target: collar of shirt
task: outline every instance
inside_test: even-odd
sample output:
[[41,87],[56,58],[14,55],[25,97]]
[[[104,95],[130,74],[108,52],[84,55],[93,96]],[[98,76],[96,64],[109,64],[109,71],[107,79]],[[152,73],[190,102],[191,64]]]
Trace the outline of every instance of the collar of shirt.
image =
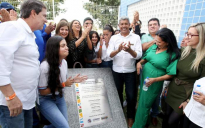
[[20,18],[16,21],[19,22],[30,35],[31,33],[35,40],[36,37],[34,33],[32,31],[28,24],[21,18]]
[[20,17],[17,21],[21,24],[28,33],[33,33],[31,29],[27,23],[21,18]]
[[154,38],[150,35],[152,34],[148,34],[148,36],[152,38],[153,40]]
[[125,37],[125,38],[133,35],[133,33],[129,32],[130,33],[126,36],[122,36],[121,33],[118,34],[119,36],[124,37]]

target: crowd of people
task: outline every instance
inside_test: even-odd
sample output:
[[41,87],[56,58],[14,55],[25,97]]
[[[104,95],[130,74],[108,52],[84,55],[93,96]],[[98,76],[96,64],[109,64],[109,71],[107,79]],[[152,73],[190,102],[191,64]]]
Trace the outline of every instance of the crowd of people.
[[[125,86],[127,109],[127,123],[129,128],[144,128],[149,126],[148,118],[151,116],[151,121],[153,125],[157,126],[157,118],[159,111],[160,100],[163,96],[166,102],[161,102],[165,108],[163,111],[164,116],[162,124],[162,128],[200,128],[205,127],[205,41],[205,23],[198,23],[194,24],[189,27],[179,49],[176,38],[173,32],[164,25],[160,28],[160,23],[158,18],[151,18],[148,22],[148,29],[149,33],[145,34],[140,31],[142,22],[139,19],[139,13],[135,11],[132,23],[128,17],[121,17],[118,24],[119,30],[114,30],[111,25],[104,25],[102,35],[92,29],[94,22],[90,17],[85,18],[82,26],[79,20],[74,20],[69,23],[66,19],[62,19],[56,24],[51,22],[47,24],[46,13],[46,7],[40,0],[27,0],[22,3],[20,10],[20,18],[17,18],[17,13],[15,9],[11,4],[3,1],[0,5],[0,80],[0,126],[3,128],[39,128],[39,115],[46,123],[45,128],[69,128],[68,114],[65,100],[63,96],[64,87],[71,87],[73,83],[79,83],[84,81],[88,78],[79,74],[74,77],[67,77],[68,73],[67,68],[93,68],[108,68],[111,70],[122,107],[123,107],[123,91]],[[163,89],[164,81],[170,81],[167,87]],[[140,85],[139,101],[137,102],[138,85]],[[51,37],[51,32],[55,30],[55,35]],[[40,114],[36,113],[36,109],[40,110]],[[201,87],[200,89],[196,90],[197,87]]]

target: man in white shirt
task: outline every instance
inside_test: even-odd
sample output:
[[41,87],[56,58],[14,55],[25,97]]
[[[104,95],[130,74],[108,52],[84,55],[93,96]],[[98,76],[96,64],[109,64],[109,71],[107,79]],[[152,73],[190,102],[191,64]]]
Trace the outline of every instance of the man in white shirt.
[[32,109],[35,105],[36,98],[37,92],[38,80],[40,72],[39,71],[39,60],[38,62],[39,55],[38,48],[35,42],[35,36],[33,31],[43,29],[43,25],[47,22],[46,17],[46,7],[41,1],[37,0],[27,0],[22,4],[20,9],[21,17],[17,21],[13,21],[7,22],[0,24],[0,86],[0,126],[8,128],[32,128]]
[[141,58],[142,54],[142,50],[140,38],[138,35],[134,34],[129,31],[130,22],[128,17],[122,17],[119,21],[120,34],[119,34],[112,36],[109,42],[109,46],[107,52],[107,53],[112,59],[113,57],[113,75],[115,83],[117,88],[121,103],[122,105],[123,99],[123,94],[122,96],[123,90],[123,86],[125,82],[125,84],[127,100],[127,108],[128,126],[131,127],[134,121],[135,114],[136,96],[136,71],[135,64],[136,60]]

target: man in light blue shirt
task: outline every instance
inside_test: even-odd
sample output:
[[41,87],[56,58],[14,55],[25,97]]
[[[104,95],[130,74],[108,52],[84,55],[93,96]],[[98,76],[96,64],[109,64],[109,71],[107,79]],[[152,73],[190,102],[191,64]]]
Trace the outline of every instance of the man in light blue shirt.
[[155,35],[158,30],[159,30],[160,26],[159,20],[157,18],[153,18],[149,20],[148,23],[148,28],[149,34],[144,34],[141,39],[142,47],[143,52],[144,52],[151,46],[155,43],[154,38],[156,35]]

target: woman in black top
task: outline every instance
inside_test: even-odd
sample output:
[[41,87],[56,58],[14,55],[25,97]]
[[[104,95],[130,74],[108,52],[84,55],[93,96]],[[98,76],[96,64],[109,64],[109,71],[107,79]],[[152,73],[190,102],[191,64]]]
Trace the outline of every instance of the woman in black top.
[[[84,31],[82,31],[82,27],[79,21],[77,20],[73,20],[70,24],[69,42],[68,45],[70,53],[70,54],[67,59],[68,64],[68,68],[73,68],[73,66],[76,62],[80,62],[81,63],[83,67],[85,67],[85,63],[84,59],[85,55],[89,54],[91,52],[92,54],[92,44],[89,38],[89,33],[91,29],[91,26],[87,26],[87,28],[84,28]],[[81,66],[77,65],[76,65],[77,67],[75,68],[79,68]]]

